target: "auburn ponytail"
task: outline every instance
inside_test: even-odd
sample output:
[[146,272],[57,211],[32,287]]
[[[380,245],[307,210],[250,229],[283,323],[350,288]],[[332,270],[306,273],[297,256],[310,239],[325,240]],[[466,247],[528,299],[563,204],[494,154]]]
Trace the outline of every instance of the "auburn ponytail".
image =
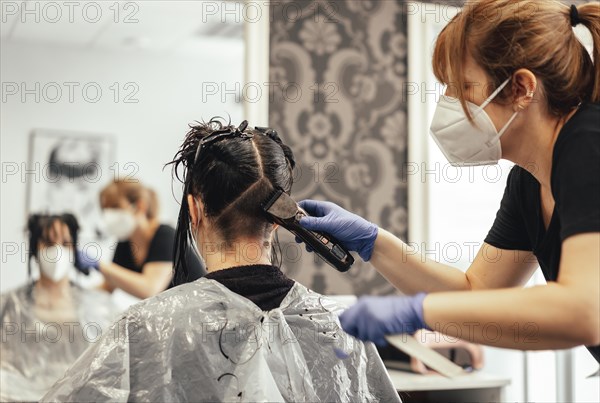
[[[540,99],[546,102],[548,113],[560,117],[569,113],[582,102],[600,102],[600,2],[595,2],[582,5],[574,9],[559,0],[480,0],[473,2],[467,2],[463,8],[440,33],[436,43],[432,62],[435,76],[441,82],[455,89],[465,112],[470,117],[465,98],[464,89],[468,80],[464,73],[465,61],[469,55],[484,70],[490,81],[488,88],[496,88],[519,69],[524,68],[534,73],[540,84]],[[578,23],[584,25],[591,31],[594,43],[593,52],[594,61],[577,37],[572,27]],[[507,86],[497,98],[511,103],[511,86]]]
[[593,90],[591,96],[591,102],[600,103],[600,2],[594,2],[581,5],[577,8],[580,23],[588,28],[591,33],[593,41],[593,63],[594,75]]

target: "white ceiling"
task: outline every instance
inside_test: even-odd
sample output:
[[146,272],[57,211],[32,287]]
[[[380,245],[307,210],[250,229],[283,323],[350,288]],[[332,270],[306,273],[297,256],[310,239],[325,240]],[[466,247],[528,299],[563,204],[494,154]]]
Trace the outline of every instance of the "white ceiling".
[[98,1],[76,2],[72,8],[68,7],[69,2],[51,2],[31,1],[6,3],[2,5],[2,12],[0,37],[3,41],[67,46],[80,48],[123,49],[137,49],[164,52],[200,52],[207,47],[214,49],[214,44],[231,45],[238,49],[243,41],[243,16],[248,12],[241,3],[236,1],[168,0],[140,0],[136,1]]

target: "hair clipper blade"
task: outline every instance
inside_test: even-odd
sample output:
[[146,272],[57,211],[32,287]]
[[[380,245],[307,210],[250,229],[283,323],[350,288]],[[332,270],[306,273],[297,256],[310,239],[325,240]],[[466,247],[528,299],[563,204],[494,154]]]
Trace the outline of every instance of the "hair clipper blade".
[[311,231],[301,226],[299,222],[303,216],[308,216],[308,213],[299,207],[297,203],[286,193],[281,189],[276,189],[269,199],[263,204],[263,209],[274,222],[285,228],[300,239],[307,245],[311,247],[313,251],[338,271],[343,272],[348,271],[354,262],[354,259],[347,249],[342,246],[340,242],[330,235],[325,233],[315,231]]

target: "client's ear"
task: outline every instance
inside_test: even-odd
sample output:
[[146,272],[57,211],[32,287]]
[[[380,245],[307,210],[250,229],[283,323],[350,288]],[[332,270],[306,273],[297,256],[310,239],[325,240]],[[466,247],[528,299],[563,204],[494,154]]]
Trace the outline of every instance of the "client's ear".
[[190,194],[187,195],[188,208],[191,220],[192,225],[195,226],[203,216],[204,212],[204,208],[201,201],[197,200]]

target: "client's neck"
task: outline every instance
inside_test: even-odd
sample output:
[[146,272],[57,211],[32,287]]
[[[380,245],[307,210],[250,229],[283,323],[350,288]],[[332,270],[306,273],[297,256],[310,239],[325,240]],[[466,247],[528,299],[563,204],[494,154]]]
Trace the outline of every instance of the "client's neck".
[[68,276],[56,282],[46,277],[42,274],[39,279],[35,284],[34,289],[36,294],[35,298],[37,304],[51,308],[55,308],[66,304],[69,305],[71,300],[71,288]]
[[69,293],[70,287],[69,278],[66,276],[58,281],[54,281],[41,274],[39,279],[35,285],[38,289],[43,290],[50,295],[57,296],[55,297],[63,296]]
[[207,267],[207,271],[210,272],[241,266],[252,265],[271,265],[271,244],[267,241],[261,241],[253,239],[241,239],[227,245],[221,242],[207,242],[202,245],[198,245]]

